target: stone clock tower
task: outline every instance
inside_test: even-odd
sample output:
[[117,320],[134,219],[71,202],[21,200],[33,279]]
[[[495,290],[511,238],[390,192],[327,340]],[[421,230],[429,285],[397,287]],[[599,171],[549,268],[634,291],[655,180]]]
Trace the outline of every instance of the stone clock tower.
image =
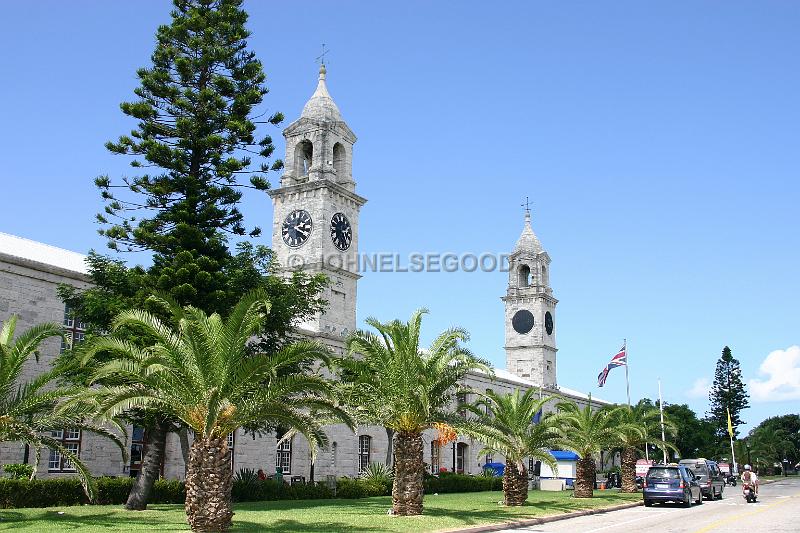
[[520,377],[531,381],[537,385],[552,388],[556,388],[556,352],[555,309],[558,302],[553,296],[549,281],[550,258],[533,231],[531,225],[530,211],[526,209],[524,228],[509,259],[509,277],[507,293],[502,299],[505,304],[505,346],[507,370]]
[[358,230],[359,212],[366,200],[355,193],[355,183],[352,176],[352,154],[356,136],[344,121],[326,86],[326,67],[320,66],[318,86],[304,107],[301,116],[284,130],[286,145],[285,170],[278,188],[270,191],[274,206],[272,248],[281,267],[288,271],[300,269],[310,273],[324,273],[331,281],[323,296],[328,303],[326,311],[299,325],[301,332],[326,343],[340,346],[345,336],[356,328],[356,291],[358,275]]

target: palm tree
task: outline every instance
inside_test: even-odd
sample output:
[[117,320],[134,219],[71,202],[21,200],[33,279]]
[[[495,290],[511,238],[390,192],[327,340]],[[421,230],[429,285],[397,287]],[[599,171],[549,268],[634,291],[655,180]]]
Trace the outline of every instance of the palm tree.
[[595,457],[600,451],[618,446],[628,432],[640,433],[641,429],[634,425],[617,420],[616,407],[592,407],[591,400],[583,409],[572,401],[560,402],[557,406],[558,412],[552,415],[552,422],[557,429],[561,446],[576,453],[580,457],[576,466],[576,484],[574,492],[575,497],[592,498],[595,479]]
[[113,359],[99,366],[92,377],[95,382],[112,375],[120,381],[119,385],[103,387],[93,394],[102,412],[118,413],[136,407],[151,408],[184,423],[195,434],[190,450],[186,481],[186,512],[188,521],[193,531],[224,531],[230,527],[233,513],[231,499],[232,477],[227,435],[241,427],[262,427],[267,423],[287,429],[294,429],[317,446],[328,442],[319,419],[310,414],[310,410],[337,415],[339,420],[351,425],[349,418],[335,403],[331,383],[316,373],[290,373],[285,371],[317,361],[328,364],[327,350],[317,343],[301,342],[289,345],[274,354],[255,352],[250,341],[260,330],[271,306],[261,290],[241,298],[226,320],[215,313],[209,316],[199,309],[167,303],[172,310],[175,327],[169,326],[148,312],[137,310],[123,312],[113,321],[112,332],[126,327],[137,327],[154,339],[153,345],[142,348],[114,336],[97,338],[86,348],[84,362],[101,351],[114,355]]
[[359,408],[363,420],[395,430],[394,449],[393,513],[400,515],[419,515],[423,509],[423,478],[424,472],[422,432],[438,423],[452,421],[453,392],[462,378],[472,370],[488,370],[488,363],[474,356],[460,344],[468,339],[466,331],[459,328],[451,328],[441,333],[426,351],[420,347],[420,329],[422,317],[428,310],[422,309],[415,312],[407,323],[396,320],[384,323],[370,317],[365,322],[376,330],[378,334],[360,330],[353,333],[347,340],[348,356],[340,360],[342,378],[347,389],[348,401]]
[[[659,410],[648,401],[642,400],[634,406],[622,405],[615,410],[615,417],[621,425],[638,427],[640,431],[626,431],[620,437],[619,445],[622,449],[621,462],[622,492],[632,493],[637,491],[636,482],[636,464],[639,454],[646,444],[651,443],[663,449],[667,448],[677,450],[674,445],[661,439],[660,416]],[[672,436],[677,432],[677,427],[665,417],[664,424],[665,434]]]
[[486,453],[497,453],[503,455],[506,460],[503,483],[505,505],[522,506],[528,497],[528,477],[524,459],[529,458],[541,461],[557,471],[557,464],[550,451],[558,446],[558,434],[549,417],[543,417],[539,423],[533,423],[534,418],[541,415],[544,405],[554,399],[552,397],[536,398],[538,391],[532,388],[523,393],[518,389],[513,393],[500,394],[488,390],[483,399],[476,404],[472,411],[478,414],[478,418],[467,422],[458,429],[484,442]]
[[86,431],[107,437],[120,447],[123,457],[125,457],[125,446],[118,436],[107,428],[91,421],[92,408],[89,404],[77,402],[66,405],[61,400],[72,398],[83,389],[77,388],[53,387],[61,375],[59,370],[51,369],[26,382],[19,380],[23,367],[32,354],[38,364],[39,358],[39,345],[46,339],[53,337],[63,337],[63,327],[54,323],[45,323],[33,326],[14,339],[17,317],[13,315],[0,327],[0,442],[19,442],[35,450],[34,470],[31,479],[35,475],[42,447],[57,451],[73,465],[91,502],[96,498],[96,485],[88,469],[75,453],[65,447],[61,441],[51,437],[51,432],[70,428]]

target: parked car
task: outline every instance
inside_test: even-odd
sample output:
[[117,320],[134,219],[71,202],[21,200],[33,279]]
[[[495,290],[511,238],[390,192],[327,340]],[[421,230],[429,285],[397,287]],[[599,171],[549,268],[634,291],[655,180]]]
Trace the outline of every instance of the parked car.
[[685,507],[691,507],[692,503],[701,504],[703,499],[702,491],[693,472],[684,465],[672,464],[668,465],[657,465],[650,468],[646,477],[643,492],[644,505],[650,507],[656,502],[679,502]]
[[679,464],[684,465],[691,469],[697,478],[704,496],[709,500],[722,499],[726,480],[725,476],[720,469],[718,463],[702,458],[696,459],[682,459]]

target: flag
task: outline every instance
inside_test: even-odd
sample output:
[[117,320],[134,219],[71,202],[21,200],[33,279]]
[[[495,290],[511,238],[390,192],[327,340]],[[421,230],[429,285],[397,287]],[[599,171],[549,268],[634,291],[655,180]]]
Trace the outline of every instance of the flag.
[[609,368],[605,367],[600,373],[598,376],[598,385],[601,389],[603,387],[606,381],[609,372]]
[[624,343],[620,350],[611,359],[607,366],[602,370],[598,376],[598,386],[602,388],[604,385],[611,369],[618,367],[627,365],[627,355],[625,343]]
[[734,434],[731,418],[730,412],[728,408],[727,411],[727,416],[728,432],[731,438],[733,438]]

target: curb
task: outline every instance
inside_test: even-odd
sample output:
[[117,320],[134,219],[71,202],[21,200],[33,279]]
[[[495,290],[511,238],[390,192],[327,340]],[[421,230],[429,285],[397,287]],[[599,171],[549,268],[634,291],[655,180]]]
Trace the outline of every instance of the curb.
[[506,529],[537,525],[578,517],[600,514],[632,508],[643,505],[643,501],[638,501],[604,508],[590,509],[582,510],[556,515],[505,522],[454,530],[448,530],[449,533],[479,533],[499,531]]

